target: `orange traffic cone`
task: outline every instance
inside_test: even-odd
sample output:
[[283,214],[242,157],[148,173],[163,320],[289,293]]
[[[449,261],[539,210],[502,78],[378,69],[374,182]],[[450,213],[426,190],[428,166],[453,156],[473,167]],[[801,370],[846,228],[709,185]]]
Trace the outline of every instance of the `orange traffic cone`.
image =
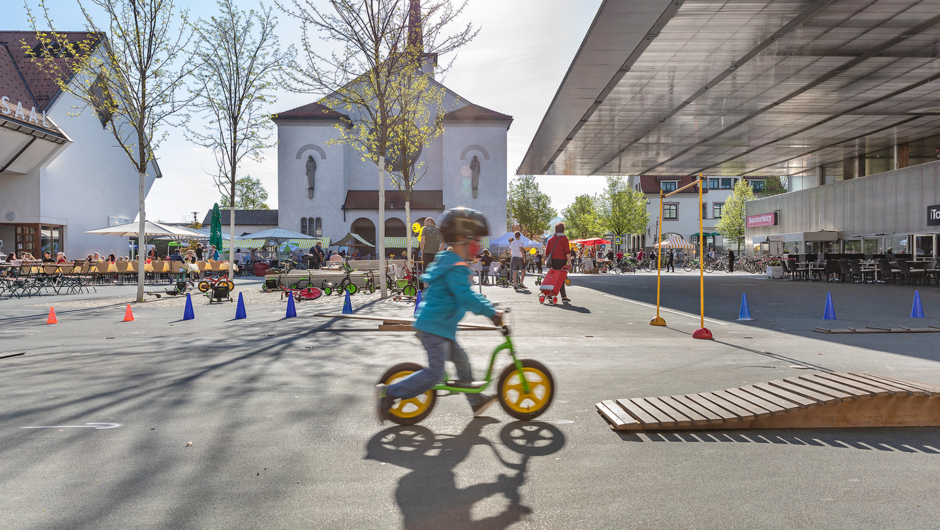
[[131,309],[130,304],[127,304],[125,315],[123,321],[126,322],[134,321],[134,317]]
[[55,312],[53,307],[50,307],[50,309],[46,324],[56,324],[58,323]]

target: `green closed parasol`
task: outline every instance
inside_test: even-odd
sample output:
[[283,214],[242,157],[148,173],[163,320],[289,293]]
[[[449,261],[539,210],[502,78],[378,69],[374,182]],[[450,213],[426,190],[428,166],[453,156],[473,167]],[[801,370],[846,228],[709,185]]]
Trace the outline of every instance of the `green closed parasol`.
[[221,251],[223,247],[221,220],[221,215],[219,205],[215,202],[213,209],[211,219],[209,244],[213,246]]

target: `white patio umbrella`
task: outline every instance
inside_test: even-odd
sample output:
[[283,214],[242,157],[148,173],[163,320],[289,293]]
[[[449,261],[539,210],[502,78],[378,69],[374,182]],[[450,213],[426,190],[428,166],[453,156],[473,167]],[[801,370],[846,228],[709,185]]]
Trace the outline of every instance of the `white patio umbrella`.
[[[168,225],[147,221],[145,224],[145,230],[144,237],[151,236],[168,236],[175,239],[198,239],[200,234],[191,229],[184,227]],[[138,229],[139,231],[139,222],[132,222],[119,225],[87,231],[85,233],[139,238]]]

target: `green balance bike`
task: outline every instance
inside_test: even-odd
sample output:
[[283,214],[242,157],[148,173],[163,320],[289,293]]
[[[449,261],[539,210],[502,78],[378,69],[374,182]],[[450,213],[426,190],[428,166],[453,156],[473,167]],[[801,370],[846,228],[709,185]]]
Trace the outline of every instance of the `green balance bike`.
[[[497,384],[497,396],[500,404],[507,414],[519,420],[532,420],[543,414],[551,405],[555,392],[555,383],[551,372],[542,364],[534,360],[517,358],[507,324],[499,328],[505,339],[493,352],[483,381],[470,382],[449,380],[446,371],[442,382],[426,392],[409,399],[400,400],[391,408],[390,421],[400,425],[414,425],[425,419],[433,410],[439,392],[443,392],[442,396],[470,393],[478,394],[483,392],[493,383],[494,365],[499,352],[505,351],[511,358],[512,363],[505,367],[499,377]],[[391,385],[424,368],[417,363],[407,362],[398,364],[388,369],[382,376],[378,383]]]

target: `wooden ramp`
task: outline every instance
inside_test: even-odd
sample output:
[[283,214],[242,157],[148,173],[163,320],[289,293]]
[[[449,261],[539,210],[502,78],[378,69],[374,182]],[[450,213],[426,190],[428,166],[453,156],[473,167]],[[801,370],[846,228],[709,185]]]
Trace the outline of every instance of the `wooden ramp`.
[[608,400],[596,404],[597,410],[614,430],[629,431],[753,429],[798,428],[940,426],[940,386],[883,376],[857,373],[816,373],[719,391],[684,395]]

